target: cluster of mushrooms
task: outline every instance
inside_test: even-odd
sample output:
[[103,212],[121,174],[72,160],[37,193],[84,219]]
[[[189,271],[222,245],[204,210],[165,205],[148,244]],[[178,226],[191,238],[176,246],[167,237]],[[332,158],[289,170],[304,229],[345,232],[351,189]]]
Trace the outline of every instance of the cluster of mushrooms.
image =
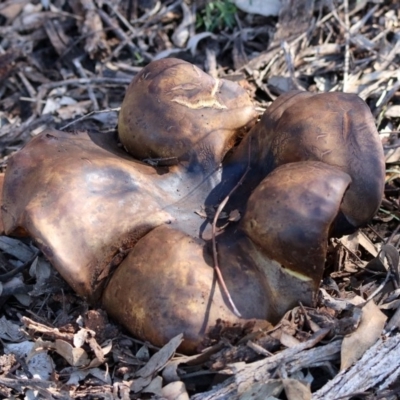
[[[195,352],[209,330],[218,320],[240,324],[251,319],[266,319],[274,323],[290,308],[298,304],[312,305],[322,277],[329,238],[352,232],[371,219],[381,203],[384,181],[384,158],[381,144],[368,106],[356,95],[341,93],[315,94],[297,91],[281,95],[266,111],[260,120],[247,92],[233,81],[214,79],[190,63],[171,58],[153,62],[141,70],[130,84],[121,108],[118,125],[119,142],[113,134],[87,131],[65,132],[49,129],[36,137],[9,160],[3,186],[2,217],[6,234],[33,238],[44,254],[75,291],[93,303],[101,303],[107,312],[137,337],[160,346],[181,332],[185,335],[179,351],[190,354]],[[216,258],[227,288],[223,291],[214,269]]]

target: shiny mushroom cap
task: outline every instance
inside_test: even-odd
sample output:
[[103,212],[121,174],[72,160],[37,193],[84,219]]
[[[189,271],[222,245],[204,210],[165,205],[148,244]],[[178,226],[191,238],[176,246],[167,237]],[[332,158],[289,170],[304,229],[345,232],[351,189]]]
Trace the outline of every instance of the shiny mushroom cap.
[[167,199],[166,194],[153,184],[158,175],[153,168],[126,158],[124,152],[118,149],[109,135],[90,135],[86,132],[69,133],[49,129],[31,140],[24,149],[10,158],[4,183],[2,214],[6,234],[32,237],[54,266],[77,293],[93,301],[100,297],[102,287],[111,269],[121,261],[121,256],[149,231],[160,225],[171,221],[172,216],[161,207]]
[[119,137],[128,152],[137,159],[158,158],[175,158],[189,162],[191,167],[195,169],[199,165],[209,170],[219,164],[227,151],[232,147],[239,132],[246,129],[254,123],[257,116],[250,98],[245,90],[235,83],[224,79],[215,79],[195,66],[182,60],[170,58],[153,62],[141,70],[129,86],[122,104],[118,124]]
[[233,162],[242,158],[246,152],[247,141],[252,140],[257,143],[251,156],[256,169],[263,165],[262,176],[270,173],[274,168],[287,163],[303,161],[320,161],[340,169],[350,175],[352,182],[345,196],[340,209],[341,213],[335,227],[335,234],[347,233],[367,223],[378,210],[383,194],[385,168],[383,150],[372,114],[364,101],[356,95],[338,92],[317,94],[295,91],[280,96],[269,108],[241,145],[240,155]]
[[247,203],[246,212],[241,222],[242,228],[254,243],[258,244],[264,253],[270,258],[279,262],[284,269],[297,276],[301,280],[312,279],[316,288],[318,287],[323,273],[328,241],[334,221],[338,214],[343,197],[351,181],[350,176],[339,169],[320,162],[310,161],[285,164],[277,168],[264,179],[252,193]]
[[[168,226],[160,226],[142,238],[116,271],[104,292],[103,303],[108,313],[121,323],[137,336],[144,337],[156,346],[161,346],[179,333],[184,332],[184,340],[179,350],[186,353],[194,353],[211,327],[220,319],[228,323],[243,323],[246,319],[257,318],[263,319],[270,314],[270,305],[265,295],[267,288],[264,275],[251,264],[247,267],[235,262],[223,251],[224,264],[223,271],[226,283],[235,297],[243,319],[237,317],[232,310],[216,280],[211,255],[203,241],[194,238]],[[241,242],[231,238],[230,243],[241,247]],[[240,250],[231,256],[242,254]]]

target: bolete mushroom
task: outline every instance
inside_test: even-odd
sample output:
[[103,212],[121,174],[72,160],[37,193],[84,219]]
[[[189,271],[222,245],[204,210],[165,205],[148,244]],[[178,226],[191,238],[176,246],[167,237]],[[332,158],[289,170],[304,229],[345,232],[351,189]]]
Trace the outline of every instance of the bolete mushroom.
[[243,319],[236,316],[216,281],[214,273],[211,253],[206,243],[170,226],[161,226],[151,231],[141,239],[117,269],[104,292],[103,302],[108,312],[136,335],[160,346],[179,333],[184,331],[185,339],[180,350],[187,353],[194,352],[209,328],[219,319],[233,323],[239,323],[251,318],[266,319],[275,322],[290,308],[300,301],[311,306],[322,276],[330,227],[338,212],[341,201],[350,181],[350,177],[341,171],[319,162],[303,162],[281,166],[263,180],[250,197],[246,212],[241,223],[230,226],[218,238],[218,251],[225,283]]
[[243,158],[246,153],[249,140],[256,141],[251,158],[252,166],[263,176],[267,175],[276,167],[287,163],[310,160],[323,162],[340,169],[349,174],[352,179],[352,184],[346,194],[340,209],[340,214],[335,226],[336,234],[352,231],[366,223],[377,211],[383,195],[384,175],[384,160],[382,146],[376,130],[372,114],[364,101],[356,95],[341,92],[316,94],[298,91],[293,91],[280,96],[263,115],[260,122],[241,144],[241,151],[237,151],[232,161],[234,165]]
[[[359,227],[371,218],[379,205],[383,191],[383,153],[372,118],[365,103],[356,96],[340,93],[313,94],[302,92],[287,93],[274,102],[255,126],[256,112],[246,91],[233,82],[213,79],[193,65],[175,58],[152,62],[138,74],[129,87],[121,109],[118,126],[120,139],[127,152],[120,148],[115,137],[99,132],[68,133],[52,130],[41,133],[10,159],[5,176],[2,213],[6,234],[30,235],[61,274],[77,292],[93,301],[100,299],[106,310],[136,336],[160,346],[182,331],[185,336],[180,351],[194,353],[208,330],[219,318],[236,324],[255,317],[277,322],[285,311],[299,302],[312,306],[323,272],[329,236]],[[224,210],[226,214],[217,235],[219,264],[230,294],[241,316],[235,315],[214,274],[211,225],[216,208],[229,194],[230,198]],[[228,218],[232,213],[242,218]]]
[[196,169],[201,167],[209,171],[219,165],[227,151],[231,148],[241,130],[245,131],[256,120],[256,113],[247,93],[237,83],[213,78],[195,66],[181,60],[171,58],[152,63],[138,74],[129,86],[121,107],[118,124],[119,138],[128,152],[137,159],[158,158],[189,162],[189,168]]

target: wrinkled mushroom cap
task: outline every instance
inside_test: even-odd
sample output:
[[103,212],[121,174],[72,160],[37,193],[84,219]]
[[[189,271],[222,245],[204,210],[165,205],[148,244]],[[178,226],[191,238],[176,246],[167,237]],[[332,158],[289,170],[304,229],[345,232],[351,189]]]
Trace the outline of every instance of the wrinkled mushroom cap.
[[[265,166],[263,173],[267,174],[275,168],[286,163],[305,161],[320,161],[340,169],[350,175],[352,182],[341,206],[341,211],[350,225],[342,230],[353,227],[354,229],[367,223],[378,210],[383,194],[385,169],[383,151],[373,117],[366,103],[355,94],[336,92],[317,94],[295,91],[280,96],[264,114],[260,122],[248,136],[258,142],[254,156],[256,164]],[[242,143],[242,154],[246,151],[246,143]],[[340,234],[341,227],[337,226],[337,233]]]
[[333,223],[338,214],[342,199],[351,181],[350,176],[338,169],[320,162],[307,161],[303,162],[285,164],[277,168],[262,181],[250,196],[247,205],[246,212],[241,222],[242,228],[251,239],[262,248],[263,252],[271,259],[275,260],[290,273],[294,274],[301,280],[313,279],[315,289],[319,286],[323,271],[327,248],[327,243]]
[[[166,200],[165,194],[152,184],[157,175],[151,167],[126,159],[124,153],[117,149],[109,137],[102,135],[89,136],[87,132],[80,132],[73,134],[51,130],[43,133],[32,140],[24,149],[10,158],[4,184],[4,189],[2,213],[6,234],[17,235],[29,235],[37,242],[43,252],[64,278],[77,293],[92,300],[98,298],[103,284],[111,268],[120,261],[124,251],[134,245],[140,237],[152,229],[171,220],[170,214],[162,209],[161,203]],[[98,136],[102,141],[96,143]]]
[[[144,236],[118,268],[104,292],[103,303],[108,313],[114,317],[138,337],[145,337],[153,344],[161,346],[179,333],[184,332],[184,340],[179,351],[192,354],[201,343],[210,326],[214,326],[218,319],[232,323],[244,322],[234,314],[221,291],[215,277],[211,256],[204,247],[204,242],[166,226],[161,226]],[[262,275],[255,268],[242,268],[237,264],[224,269],[225,279],[233,293],[237,294],[238,306],[244,318],[266,318],[268,305],[265,296],[265,288]]]
[[219,164],[225,154],[232,146],[240,130],[250,126],[257,117],[254,107],[246,91],[234,82],[221,79],[215,79],[195,66],[182,60],[170,58],[156,61],[143,68],[134,79],[128,88],[122,105],[118,123],[119,138],[128,152],[138,159],[174,157],[191,162],[192,166],[201,165],[206,169]]
[[[282,268],[280,264],[262,254],[254,243],[239,232],[229,232],[219,237],[218,251],[224,280],[236,306],[241,314],[241,319],[235,314],[216,280],[211,253],[205,243],[168,226],[160,226],[143,237],[117,269],[104,292],[103,303],[106,311],[136,336],[145,338],[155,345],[161,346],[179,333],[184,332],[184,340],[178,351],[186,353],[193,353],[197,351],[209,329],[217,324],[218,320],[233,324],[243,324],[250,319],[267,319],[272,322],[276,322],[288,308],[296,305],[299,301],[308,306],[313,304],[316,283],[310,278],[300,279]],[[323,267],[321,262],[318,266],[320,272]]]

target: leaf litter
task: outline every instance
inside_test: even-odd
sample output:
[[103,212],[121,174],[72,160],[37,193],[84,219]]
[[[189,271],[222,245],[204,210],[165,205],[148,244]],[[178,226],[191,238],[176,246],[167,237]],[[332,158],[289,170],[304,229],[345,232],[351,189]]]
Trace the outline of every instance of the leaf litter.
[[0,265],[1,301],[0,338],[4,353],[0,357],[0,393],[3,397],[48,398],[90,398],[245,399],[250,398],[325,399],[350,398],[352,394],[372,398],[396,398],[399,386],[400,302],[399,274],[400,218],[399,202],[400,184],[400,5],[395,0],[375,1],[297,1],[295,10],[290,0],[264,2],[257,8],[249,1],[234,1],[237,7],[233,15],[218,16],[218,24],[209,31],[205,1],[109,0],[56,0],[52,1],[6,0],[0,6],[0,171],[5,172],[8,158],[32,138],[46,128],[69,129],[94,129],[115,133],[117,113],[127,86],[139,70],[151,60],[169,56],[180,57],[197,65],[213,76],[237,81],[250,92],[261,113],[280,94],[293,89],[317,92],[337,90],[356,93],[368,103],[376,119],[387,162],[385,196],[379,212],[370,225],[351,236],[332,241],[316,309],[299,306],[289,311],[274,328],[262,320],[245,327],[230,326],[221,321],[210,334],[203,353],[189,357],[174,353],[182,338],[176,337],[161,350],[136,340],[107,318],[103,311],[92,308],[74,294],[29,240],[0,237]]

